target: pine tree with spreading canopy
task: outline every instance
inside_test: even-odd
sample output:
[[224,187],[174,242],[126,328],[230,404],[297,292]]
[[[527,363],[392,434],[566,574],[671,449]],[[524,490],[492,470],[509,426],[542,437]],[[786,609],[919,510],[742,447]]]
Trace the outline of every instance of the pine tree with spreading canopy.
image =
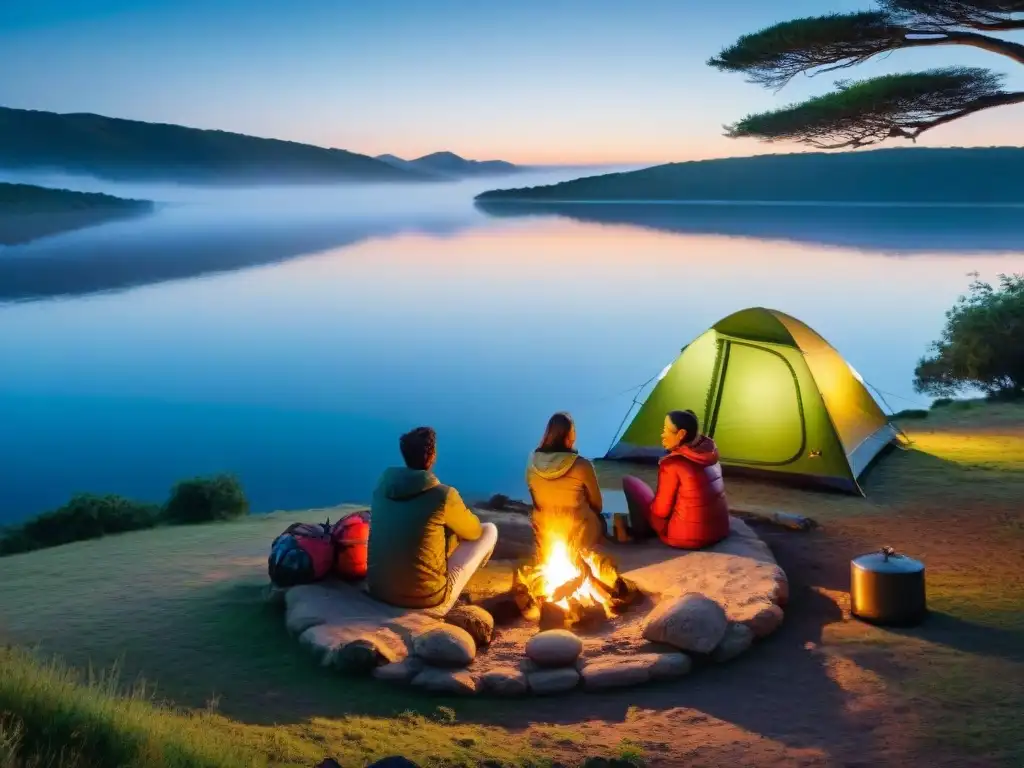
[[[902,49],[957,45],[982,49],[1024,65],[1024,45],[999,35],[1024,30],[1024,0],[879,0],[877,10],[805,18],[784,22],[742,37],[707,63],[718,70],[745,73],[751,82],[778,90],[800,73],[811,75],[850,68],[879,55]],[[727,137],[798,142],[822,149],[855,148],[895,138],[914,140],[927,130],[993,107],[1024,103],[1024,91],[1004,89],[1004,75],[982,68],[953,66],[918,72],[889,75],[856,81],[837,81],[835,91],[798,104],[748,116],[726,128]]]

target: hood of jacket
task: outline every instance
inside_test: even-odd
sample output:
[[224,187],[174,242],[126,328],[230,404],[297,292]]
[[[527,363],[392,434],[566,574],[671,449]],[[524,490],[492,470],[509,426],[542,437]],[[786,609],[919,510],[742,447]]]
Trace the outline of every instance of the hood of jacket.
[[381,478],[379,485],[385,497],[394,500],[401,500],[413,498],[440,484],[435,475],[429,470],[420,470],[403,467],[393,467],[386,469]]
[[529,469],[541,478],[549,480],[561,477],[568,473],[579,456],[574,452],[533,452],[530,457]]
[[710,466],[719,461],[719,455],[717,447],[714,441],[709,437],[701,435],[693,444],[680,446],[669,455],[678,455],[692,462],[701,466]]

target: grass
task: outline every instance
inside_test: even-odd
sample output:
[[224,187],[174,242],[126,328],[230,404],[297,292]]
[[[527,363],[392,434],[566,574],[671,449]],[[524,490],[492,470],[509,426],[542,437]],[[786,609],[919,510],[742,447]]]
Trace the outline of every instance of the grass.
[[[302,654],[286,632],[278,608],[264,600],[268,544],[289,522],[338,516],[335,509],[126,533],[0,559],[0,642],[35,648],[44,660],[58,653],[71,669],[118,669],[118,681],[152,680],[154,687],[119,686],[111,676],[76,679],[64,665],[41,665],[17,651],[6,651],[0,669],[0,713],[7,713],[0,740],[0,768],[8,768],[13,734],[57,768],[83,768],[102,753],[107,765],[237,766],[235,755],[254,756],[246,765],[311,766],[330,754],[346,765],[361,765],[387,754],[403,754],[426,765],[516,765],[575,764],[598,752],[620,762],[642,763],[647,746],[634,703],[644,707],[644,691],[631,692],[620,721],[578,727],[563,719],[559,725],[522,725],[523,703],[434,699],[327,673]],[[934,409],[928,419],[905,424],[914,449],[886,457],[865,476],[866,498],[822,494],[737,480],[728,485],[732,501],[782,508],[814,517],[830,529],[873,531],[876,537],[906,520],[935,539],[920,542],[937,553],[929,563],[929,603],[941,620],[926,633],[892,633],[845,621],[828,627],[822,642],[877,673],[910,698],[924,719],[929,740],[942,748],[996,756],[1011,766],[1024,763],[1024,651],[1024,514],[1024,407],[1001,404]],[[52,763],[54,747],[68,743],[78,751]],[[566,702],[588,723],[587,698]],[[949,526],[960,526],[973,549],[957,554],[959,533]],[[607,466],[599,468],[604,484],[616,483]]]

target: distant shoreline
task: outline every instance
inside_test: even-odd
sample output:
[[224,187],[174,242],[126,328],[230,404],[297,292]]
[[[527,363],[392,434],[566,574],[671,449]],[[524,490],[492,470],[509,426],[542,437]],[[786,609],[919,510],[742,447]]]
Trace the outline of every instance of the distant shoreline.
[[841,208],[850,207],[873,208],[976,208],[980,209],[995,208],[1024,208],[1024,202],[993,202],[989,203],[947,202],[848,201],[752,200],[648,199],[603,199],[599,200],[538,198],[488,197],[484,198],[477,196],[476,201],[490,205],[527,205],[540,207],[547,205],[653,205],[700,206],[748,206],[771,207],[832,207]]
[[59,234],[117,220],[147,215],[157,207],[153,201],[121,198],[101,193],[88,193],[23,184],[0,183],[0,246],[22,245],[47,236]]

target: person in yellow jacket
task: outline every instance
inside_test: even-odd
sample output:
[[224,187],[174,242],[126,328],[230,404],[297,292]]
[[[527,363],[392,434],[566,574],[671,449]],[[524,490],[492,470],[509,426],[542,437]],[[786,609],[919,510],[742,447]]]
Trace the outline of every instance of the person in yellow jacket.
[[578,454],[575,446],[576,434],[574,423],[568,414],[559,412],[550,418],[540,443],[529,459],[526,479],[534,507],[533,524],[541,541],[540,532],[554,530],[573,537],[579,546],[593,547],[604,535],[605,525],[602,516],[603,502],[595,471],[591,462]]

